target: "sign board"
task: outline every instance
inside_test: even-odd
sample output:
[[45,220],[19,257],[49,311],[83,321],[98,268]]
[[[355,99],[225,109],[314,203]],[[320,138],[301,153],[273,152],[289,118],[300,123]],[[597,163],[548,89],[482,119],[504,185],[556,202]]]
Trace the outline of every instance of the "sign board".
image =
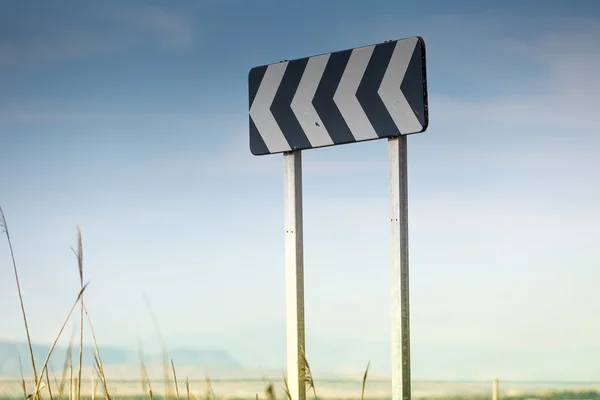
[[248,76],[249,102],[250,148],[253,155],[266,155],[378,139],[423,132],[428,127],[428,112],[425,53],[424,40],[418,36],[405,39],[390,41],[374,45],[260,66],[251,69]]

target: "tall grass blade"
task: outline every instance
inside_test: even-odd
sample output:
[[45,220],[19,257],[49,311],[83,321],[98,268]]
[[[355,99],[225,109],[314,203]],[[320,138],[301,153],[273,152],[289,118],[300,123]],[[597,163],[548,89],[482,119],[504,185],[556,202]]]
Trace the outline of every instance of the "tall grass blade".
[[58,389],[58,396],[62,399],[64,395],[64,387],[66,383],[67,378],[67,374],[72,363],[72,351],[73,335],[72,335],[69,342],[67,349],[64,363],[62,373],[60,385]]
[[39,386],[37,370],[34,355],[30,333],[25,310],[21,288],[12,243],[8,226],[2,207],[0,207],[0,229],[5,233],[9,247],[9,251],[10,251],[15,279],[19,297],[21,310],[25,327],[30,356],[34,379],[34,384],[37,388]]
[[62,396],[60,390],[60,382],[59,382],[55,372],[55,370],[52,364],[50,362],[50,372],[52,373],[53,377],[54,384],[57,389],[57,399],[62,400]]
[[206,395],[206,400],[210,399],[211,398],[214,400],[216,400],[216,397],[213,388],[212,383],[209,377],[206,377],[207,388]]
[[107,400],[110,400],[110,397],[108,389],[105,375],[99,353],[96,349],[91,349],[94,351],[92,351],[94,359],[94,364],[101,381],[102,385],[102,389],[105,394]]
[[40,387],[44,373],[45,373],[49,359],[57,343],[75,308],[77,304],[80,300],[88,284],[85,284],[80,291],[64,322],[61,327],[50,348],[45,360],[42,366],[40,373],[40,378],[37,383],[35,392],[34,393],[34,399],[39,400],[39,395]]
[[[40,385],[40,389],[39,391],[40,393],[42,389],[46,387],[46,383],[42,381]],[[30,400],[34,398],[34,394],[36,393],[32,393],[27,396],[27,400]]]
[[177,378],[176,371],[173,360],[171,358],[171,362],[173,373],[174,381],[176,393],[176,399],[179,400],[180,400],[180,396],[179,391]]
[[83,309],[86,316],[91,335],[92,335],[93,346],[92,351],[93,349],[94,362],[96,363],[96,367],[98,371],[98,375],[100,379],[102,384],[102,388],[105,395],[106,400],[110,400],[110,396],[108,390],[106,376],[103,368],[103,364],[101,359],[99,347],[97,343],[95,332],[92,322],[87,309],[84,303],[82,303]]
[[285,393],[288,400],[292,400],[292,398],[289,387],[287,379],[285,375],[286,374],[283,374],[284,390]]
[[267,400],[276,400],[276,397],[273,383],[272,382],[268,382],[268,383],[265,387],[265,395]]
[[144,299],[149,311],[151,318],[159,339],[161,346],[162,352],[164,387],[165,395],[165,400],[167,400],[171,392],[170,381],[170,375],[168,361],[169,359],[167,350],[163,335],[159,324],[155,314],[154,313],[148,298],[144,295]]
[[144,394],[149,393],[151,400],[152,390],[151,382],[148,375],[144,360],[142,346],[140,341],[138,339],[138,348],[140,363],[141,375],[142,373],[141,379],[142,389]]
[[71,362],[69,366],[69,372],[70,376],[69,383],[69,400],[74,400],[74,396],[73,398],[74,393],[73,382],[74,384],[72,361]]
[[[80,303],[80,333],[79,354],[79,358],[77,378],[77,384],[76,399],[80,400],[82,369],[83,345],[84,314],[84,309],[83,294]],[[82,237],[81,232],[79,226],[77,226],[77,249],[72,249],[77,259],[78,270],[79,274],[80,282],[80,288],[83,288],[83,254]]]
[[23,392],[24,399],[26,400],[27,398],[26,382],[25,382],[22,364],[22,361],[21,356],[19,351],[17,350],[19,365],[21,377],[21,384]]
[[144,361],[143,352],[141,343],[138,338],[138,355],[140,363],[140,375],[141,373],[140,381],[142,389],[142,393],[145,399],[145,397],[148,392],[148,385],[146,381],[147,379],[147,373]]
[[368,373],[370,365],[370,361],[369,361],[366,367],[366,369],[364,373],[362,381],[361,400],[364,400],[364,395],[366,384]]
[[189,379],[190,378],[186,377],[186,386],[187,400],[190,400],[190,392]]
[[105,400],[110,400],[111,396],[108,389],[104,373],[101,369],[101,363],[99,359],[99,355],[95,352],[93,352],[95,369],[101,381],[102,385],[102,390],[105,396]]
[[315,400],[317,399],[316,389],[314,383],[314,382],[311,370],[308,362],[305,356],[305,353],[303,348],[301,348],[301,358],[300,360],[304,367],[304,380],[308,388],[313,390]]
[[50,378],[49,373],[46,373],[46,379],[50,400],[54,400],[54,399],[51,386]]
[[94,400],[97,392],[99,377],[97,369],[94,370],[95,374],[93,375],[94,379],[93,381],[92,396],[92,400]]

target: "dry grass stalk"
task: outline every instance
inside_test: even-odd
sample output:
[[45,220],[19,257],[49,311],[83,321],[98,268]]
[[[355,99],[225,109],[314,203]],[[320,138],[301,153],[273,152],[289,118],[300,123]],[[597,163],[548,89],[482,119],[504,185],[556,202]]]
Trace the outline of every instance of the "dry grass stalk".
[[70,340],[68,345],[62,372],[61,381],[58,387],[58,397],[62,400],[64,392],[64,387],[66,383],[67,373],[70,369],[70,365],[72,365],[72,348],[73,336],[71,336]]
[[97,392],[99,380],[99,376],[97,370],[95,370],[95,372],[93,375],[93,381],[92,396],[92,400],[95,399],[96,394]]
[[368,373],[370,365],[370,361],[369,361],[366,367],[366,369],[364,373],[362,381],[361,400],[364,400],[364,395],[366,384]]
[[34,378],[34,383],[37,388],[39,386],[37,370],[33,350],[29,328],[26,315],[20,283],[11,239],[5,215],[1,207],[0,208],[0,228],[6,236],[12,261],[13,269],[19,297],[21,310],[24,322],[31,362]]
[[303,371],[304,379],[304,381],[306,385],[306,387],[313,390],[315,400],[317,399],[316,389],[315,387],[313,378],[311,370],[308,362],[305,356],[305,353],[304,348],[301,347],[301,357],[300,359],[301,363],[304,367],[304,368],[300,370]]
[[[82,293],[80,304],[80,332],[79,355],[78,371],[77,376],[76,399],[80,400],[82,370],[83,348],[83,338],[84,316],[84,308],[83,295]],[[80,281],[80,289],[83,289],[84,284],[83,279],[83,252],[82,239],[81,232],[79,226],[77,226],[77,249],[72,249],[77,259],[78,269]]]
[[46,380],[48,391],[48,395],[49,393],[50,400],[54,400],[53,394],[52,392],[50,378],[49,373],[46,373]]
[[83,302],[82,303],[82,307],[87,319],[91,334],[93,343],[93,351],[94,361],[100,380],[102,384],[102,389],[104,393],[106,400],[110,400],[110,396],[109,391],[107,385],[106,377],[101,359],[99,347],[97,343],[95,332],[88,311]]
[[[28,395],[27,396],[26,400],[30,400],[34,398],[34,394],[36,393],[32,393]],[[45,382],[41,382],[40,389],[39,391],[41,392],[42,389],[46,387],[46,383]]]
[[69,376],[70,374],[69,383],[69,400],[74,400],[74,389],[73,384],[74,380],[73,377],[73,373],[72,360],[70,361],[69,370]]
[[273,383],[271,382],[270,382],[266,385],[265,390],[265,395],[267,400],[276,400],[276,397]]
[[19,366],[20,370],[21,378],[21,383],[24,399],[27,399],[27,395],[26,384],[24,377],[23,371],[22,362],[21,356],[19,351],[17,351],[18,357]]
[[98,381],[96,377],[97,377],[97,372],[96,369],[92,375],[92,389],[91,400],[95,400],[96,393],[97,391],[97,387]]
[[186,377],[186,386],[187,400],[190,400],[190,391],[189,382],[189,378]]
[[52,363],[50,363],[49,369],[52,374],[55,387],[57,388],[57,399],[62,400],[62,397],[60,392],[59,391],[60,387],[60,383],[57,378],[54,367],[53,368]]
[[152,389],[151,382],[147,373],[145,366],[144,365],[144,369],[145,377],[149,391],[150,392],[154,391]]
[[41,386],[42,378],[46,370],[48,363],[50,357],[57,343],[75,308],[77,304],[80,300],[88,284],[85,284],[81,289],[78,295],[76,300],[70,310],[58,333],[53,342],[49,350],[40,372],[40,378],[38,381],[34,394],[34,399],[39,400],[40,398],[39,394]]
[[164,399],[167,400],[171,393],[170,378],[169,365],[168,361],[169,359],[167,350],[163,335],[161,331],[160,326],[151,306],[148,298],[144,294],[144,299],[149,311],[151,318],[159,339],[161,345],[163,365],[164,391]]
[[176,393],[176,399],[179,400],[180,400],[180,396],[179,391],[177,378],[176,371],[173,360],[171,358],[171,363],[173,374],[175,387]]
[[142,346],[138,339],[138,353],[140,361],[141,377],[141,382],[143,393],[149,393],[149,399],[152,400],[153,398],[153,391],[150,379],[145,365]]
[[148,389],[152,390],[151,389],[151,385],[148,376],[143,357],[143,353],[142,346],[139,340],[138,341],[138,355],[140,362],[140,372],[141,374],[140,381],[142,389],[142,392],[144,396],[148,393],[149,393]]
[[216,400],[216,397],[213,388],[212,383],[209,377],[206,377],[207,388],[206,389],[206,394],[205,399],[208,400],[212,398],[212,400]]
[[99,377],[102,384],[102,390],[105,396],[106,400],[110,400],[111,398],[107,385],[106,379],[99,353],[98,351],[93,351],[95,372],[96,371]]
[[292,397],[289,388],[288,382],[286,377],[284,373],[283,377],[284,387],[284,391],[288,400],[292,400]]
[[263,371],[262,378],[263,383],[265,386],[265,395],[267,399],[268,400],[275,400],[276,398],[276,393],[275,391],[273,382],[269,379],[267,377]]
[[52,378],[54,385],[57,389],[57,395],[56,399],[58,400],[62,400],[62,399],[59,395],[58,390],[60,383],[57,378],[55,371],[51,363],[50,364],[49,370],[51,374],[52,372]]

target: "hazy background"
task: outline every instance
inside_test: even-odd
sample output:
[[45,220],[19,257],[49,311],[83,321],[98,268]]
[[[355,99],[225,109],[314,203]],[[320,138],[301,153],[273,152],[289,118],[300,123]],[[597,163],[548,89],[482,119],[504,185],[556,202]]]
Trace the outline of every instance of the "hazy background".
[[[79,288],[76,263],[72,253],[78,223],[83,231],[87,306],[101,344],[135,349],[138,337],[149,347],[158,344],[144,296],[148,297],[169,346],[224,350],[243,367],[283,368],[285,364],[285,324],[283,245],[283,156],[253,157],[248,144],[247,72],[258,65],[418,35],[426,41],[430,103],[430,126],[426,133],[409,137],[409,191],[413,377],[417,379],[487,379],[494,376],[523,379],[598,379],[600,347],[600,248],[597,244],[600,221],[600,135],[600,3],[591,1],[413,2],[304,1],[300,3],[205,0],[168,2],[61,2],[5,1],[0,16],[0,201],[9,222],[34,341],[47,344],[54,337]],[[305,264],[307,355],[315,372],[360,371],[370,359],[374,373],[389,374],[389,248],[387,211],[387,149],[385,140],[304,152]],[[25,340],[8,248],[3,239],[0,245],[0,341]]]

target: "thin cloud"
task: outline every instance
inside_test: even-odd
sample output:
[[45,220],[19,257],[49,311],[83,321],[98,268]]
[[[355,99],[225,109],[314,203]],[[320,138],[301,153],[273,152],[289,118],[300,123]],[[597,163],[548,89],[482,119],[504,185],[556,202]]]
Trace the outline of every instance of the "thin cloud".
[[65,15],[60,25],[42,26],[43,35],[33,30],[6,35],[0,42],[0,67],[19,65],[34,65],[61,62],[95,56],[118,53],[145,44],[158,45],[160,48],[182,50],[195,44],[196,34],[193,24],[185,16],[156,7],[148,6],[130,6],[111,10],[95,7],[85,13],[86,19],[74,21]]
[[195,37],[195,32],[189,20],[181,14],[176,13],[154,6],[126,7],[112,14],[115,19],[143,34],[151,34],[162,45],[179,48],[188,46],[194,43]]
[[509,124],[513,127],[512,131],[505,134],[514,134],[518,130],[527,130],[533,128],[550,128],[555,131],[566,132],[573,129],[582,130],[594,129],[599,125],[600,121],[597,111],[600,106],[600,98],[596,95],[581,96],[561,95],[524,94],[519,96],[514,96],[484,101],[456,99],[448,96],[433,96],[430,103],[438,119],[436,125],[442,126],[442,122],[450,123],[454,126],[461,124],[480,127],[482,131],[500,124],[505,126]]
[[[471,124],[513,124],[517,128],[527,129],[534,126],[557,129],[562,131],[595,129],[600,123],[600,117],[596,111],[600,106],[600,78],[596,71],[600,70],[600,56],[597,51],[597,43],[600,38],[600,28],[575,28],[573,32],[566,34],[550,33],[528,41],[504,40],[504,48],[512,58],[504,61],[519,65],[525,75],[528,71],[529,66],[533,64],[538,72],[536,76],[529,78],[530,84],[526,88],[519,85],[519,80],[514,81],[507,75],[503,81],[505,86],[503,94],[490,92],[487,100],[458,98],[449,94],[433,93],[431,97],[432,111],[440,119],[453,122],[467,122]],[[481,71],[481,75],[485,75],[485,71]]]
[[167,124],[171,126],[196,126],[206,121],[206,117],[197,114],[182,112],[161,111],[143,112],[120,111],[117,109],[97,111],[91,108],[81,108],[72,103],[23,102],[19,103],[11,102],[0,102],[0,124],[5,123],[31,124],[46,123],[86,123],[93,124],[104,123],[139,123]]
[[113,37],[96,32],[80,28],[73,28],[65,32],[56,33],[42,38],[6,39],[0,43],[0,67],[15,65],[36,65],[51,62],[57,62],[116,52],[126,48],[132,45],[131,40],[117,40]]

